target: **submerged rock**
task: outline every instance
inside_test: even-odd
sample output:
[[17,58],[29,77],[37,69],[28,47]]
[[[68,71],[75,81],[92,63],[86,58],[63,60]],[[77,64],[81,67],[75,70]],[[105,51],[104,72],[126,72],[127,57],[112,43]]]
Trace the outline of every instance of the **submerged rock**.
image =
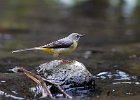
[[63,64],[62,60],[54,60],[49,62],[48,62],[40,65],[37,69],[36,72],[37,70],[38,75],[40,75],[40,76],[45,78],[46,79],[59,84],[65,89],[80,87],[86,87],[93,88],[95,84],[94,83],[93,75],[89,72],[83,64],[77,61],[74,61],[76,60],[66,63],[64,62]]

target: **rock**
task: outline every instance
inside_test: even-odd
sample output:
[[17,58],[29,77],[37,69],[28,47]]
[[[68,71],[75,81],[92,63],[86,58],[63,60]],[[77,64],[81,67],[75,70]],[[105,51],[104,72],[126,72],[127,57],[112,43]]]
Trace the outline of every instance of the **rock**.
[[[37,73],[38,74],[42,77],[55,83],[59,83],[60,86],[61,84],[62,89],[70,95],[72,96],[76,94],[76,95],[87,94],[93,92],[90,90],[97,90],[93,88],[95,87],[95,83],[94,85],[94,79],[92,75],[86,68],[83,64],[77,61],[72,61],[69,63],[62,63],[62,61],[60,60],[54,60],[47,63],[41,64],[36,70],[32,70],[33,73]],[[0,94],[0,96],[3,96],[6,100],[8,96],[11,99],[19,98],[28,99],[40,98],[41,92],[42,92],[41,90],[42,88],[34,83],[34,81],[29,78],[22,73],[7,73],[5,74],[1,73],[0,76],[0,80],[2,80],[0,83],[0,92],[4,93],[2,94]],[[52,94],[57,97],[57,94],[61,94],[55,87],[51,85],[46,83]],[[16,72],[13,67],[13,69],[10,70]],[[13,90],[14,92],[16,94],[13,94]]]
[[95,84],[93,76],[87,69],[83,64],[77,61],[75,61],[75,60],[68,63],[63,63],[62,60],[55,60],[48,62],[40,65],[37,69],[37,74],[46,79],[59,84],[65,89],[67,89],[75,87],[75,88],[78,87],[86,87],[93,88]]

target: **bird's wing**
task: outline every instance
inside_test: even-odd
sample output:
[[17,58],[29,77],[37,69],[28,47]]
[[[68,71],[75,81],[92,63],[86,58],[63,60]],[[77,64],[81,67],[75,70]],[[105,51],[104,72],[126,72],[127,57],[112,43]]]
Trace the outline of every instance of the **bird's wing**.
[[61,40],[57,40],[59,41],[55,41],[41,47],[46,48],[67,48],[69,47],[74,43],[71,41],[66,40],[68,41]]

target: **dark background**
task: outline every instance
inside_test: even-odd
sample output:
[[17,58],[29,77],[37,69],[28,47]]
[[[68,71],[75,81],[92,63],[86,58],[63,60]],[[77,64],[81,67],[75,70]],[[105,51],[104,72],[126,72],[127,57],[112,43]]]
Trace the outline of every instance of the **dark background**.
[[[121,96],[128,100],[132,96],[139,97],[140,93],[139,86],[140,82],[139,78],[140,74],[140,29],[140,0],[0,0],[0,73],[2,77],[1,79],[5,80],[4,73],[9,73],[7,70],[16,66],[22,66],[30,71],[42,63],[56,59],[51,55],[44,52],[37,51],[33,52],[25,52],[13,54],[10,52],[13,50],[43,45],[63,37],[67,36],[73,32],[77,32],[81,34],[86,34],[86,36],[80,39],[80,42],[76,51],[72,54],[63,58],[71,60],[77,60],[83,63],[87,68],[96,78],[97,83],[102,89],[101,97],[108,99],[108,97],[104,97],[108,92],[116,98],[121,97]],[[124,72],[131,80],[123,79],[116,82],[122,82],[114,86],[113,84],[118,77],[114,75],[119,74],[119,72]],[[105,79],[101,77],[98,78],[98,74],[104,72],[109,73],[104,75]],[[119,79],[126,76],[121,73]],[[6,91],[1,85],[0,90]],[[129,82],[132,84],[124,83],[124,82]],[[88,98],[97,98],[93,96]],[[111,79],[108,75],[112,75]],[[81,99],[83,97],[77,97]],[[115,90],[115,92],[111,92]]]

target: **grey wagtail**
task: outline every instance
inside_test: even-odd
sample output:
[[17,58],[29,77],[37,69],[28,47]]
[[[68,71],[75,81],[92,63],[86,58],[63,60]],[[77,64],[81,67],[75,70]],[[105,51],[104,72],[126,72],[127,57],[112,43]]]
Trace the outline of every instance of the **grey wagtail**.
[[80,37],[85,36],[77,33],[73,33],[71,34],[66,37],[50,43],[43,46],[36,47],[23,49],[12,51],[12,53],[20,52],[24,51],[35,50],[39,50],[49,52],[47,53],[52,54],[57,57],[58,57],[62,55],[66,55],[72,53],[76,48],[78,44],[78,42],[80,38]]

